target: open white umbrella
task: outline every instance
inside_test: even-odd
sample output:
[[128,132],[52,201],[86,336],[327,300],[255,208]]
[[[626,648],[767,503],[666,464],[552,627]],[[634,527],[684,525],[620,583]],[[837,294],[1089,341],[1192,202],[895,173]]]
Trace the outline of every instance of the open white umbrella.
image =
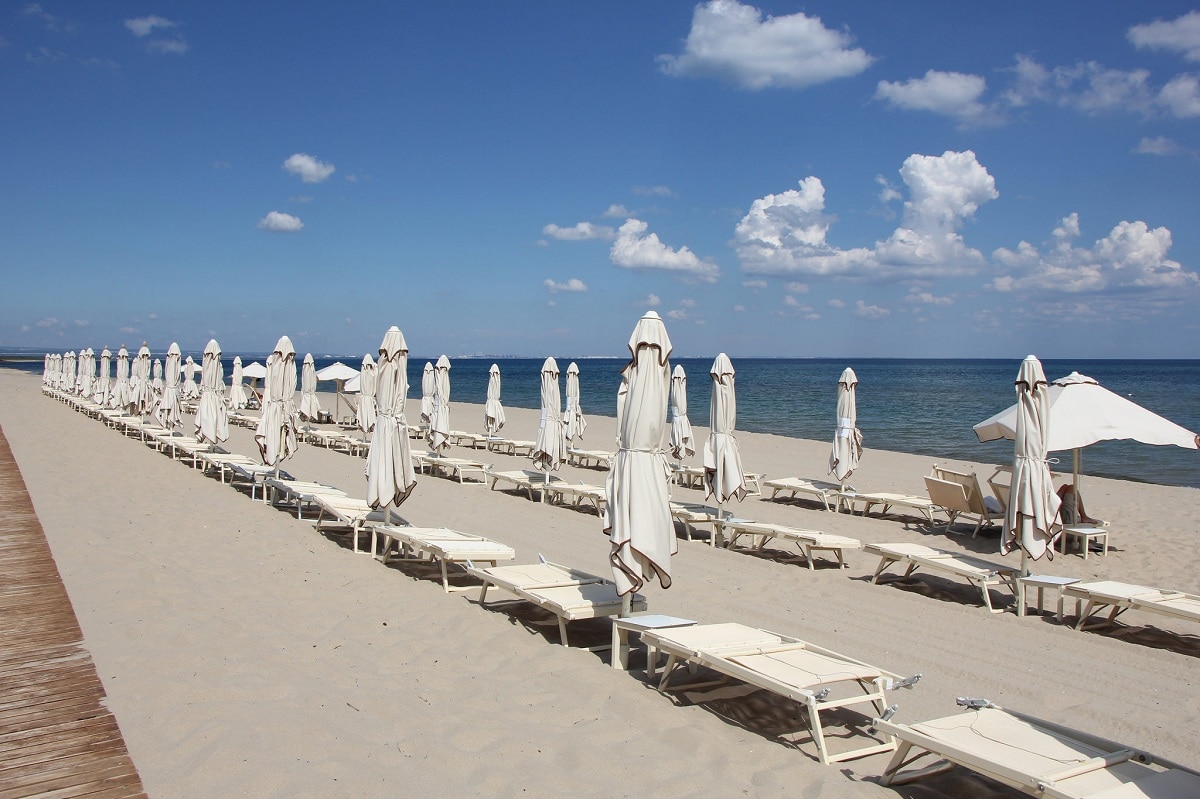
[[243,378],[253,381],[249,389],[253,397],[257,401],[261,401],[262,397],[257,389],[258,381],[265,380],[267,373],[266,367],[262,364],[257,362],[253,362],[248,365],[244,366],[242,372]]
[[112,362],[112,354],[108,348],[104,347],[100,356],[98,377],[94,387],[94,401],[102,406],[107,404],[108,399],[111,388]]
[[238,410],[246,408],[248,404],[248,397],[246,389],[243,383],[244,377],[242,362],[240,356],[235,356],[233,360],[231,381],[228,400],[229,408],[233,410]]
[[163,390],[154,413],[156,419],[162,427],[171,430],[180,425],[181,421],[180,387],[181,367],[181,352],[177,343],[173,342],[167,352],[164,373]]
[[494,435],[502,428],[506,421],[503,407],[501,403],[501,377],[500,370],[497,364],[493,363],[489,370],[489,379],[487,389],[485,408],[485,430],[490,435]]
[[[561,401],[558,382],[559,370],[555,359],[551,357],[545,360],[540,375],[541,414],[535,445],[531,455],[534,469],[545,472],[547,485],[550,478],[549,472],[557,469],[565,462],[567,455],[567,447],[565,437],[565,428],[561,413]],[[542,496],[545,502],[545,491]]]
[[359,375],[359,371],[339,361],[338,361],[316,372],[317,382],[331,381],[335,382],[335,409],[334,420],[340,419],[340,401],[347,381]]
[[441,454],[448,444],[450,428],[450,380],[449,373],[451,366],[448,358],[443,354],[438,359],[433,371],[433,383],[432,410],[429,421],[428,439],[431,451],[435,454]]
[[316,395],[316,387],[317,381],[315,365],[312,355],[309,353],[304,357],[301,372],[301,398],[298,411],[302,420],[314,420],[320,417],[322,413],[322,409]]
[[610,560],[619,595],[627,597],[637,591],[645,581],[657,578],[664,589],[671,586],[671,556],[677,552],[677,542],[670,513],[669,484],[670,469],[664,449],[667,410],[671,381],[669,359],[672,348],[665,326],[657,313],[650,311],[638,321],[628,345],[632,357],[622,374],[624,390],[618,433],[618,446],[606,482],[607,501],[604,513],[604,528],[611,541]]
[[677,364],[674,368],[671,379],[671,391],[669,411],[670,433],[670,446],[672,454],[676,461],[681,461],[686,457],[694,456],[693,433],[688,415],[686,374],[682,365]]
[[281,337],[267,360],[262,413],[256,428],[255,437],[264,465],[275,467],[277,474],[280,462],[295,453],[298,448],[296,430],[298,423],[294,401],[297,380],[294,347],[286,335]]
[[858,466],[862,451],[862,435],[856,425],[856,394],[857,378],[852,368],[845,368],[839,379],[837,393],[837,424],[829,464],[829,473],[834,475],[844,488],[848,479]]
[[359,399],[356,414],[356,421],[358,429],[363,432],[364,437],[371,434],[375,426],[377,413],[375,396],[377,388],[377,375],[376,364],[368,352],[363,358],[358,378],[358,385]]
[[422,389],[420,409],[420,424],[428,429],[431,422],[433,411],[433,397],[436,382],[432,363],[426,361],[422,374]]
[[718,504],[718,516],[723,515],[723,504],[730,499],[742,500],[747,492],[738,443],[734,435],[736,420],[735,370],[726,353],[719,353],[710,370],[713,383],[710,411],[710,432],[703,451],[704,475],[703,479],[706,496],[714,496]]
[[1015,385],[1018,399],[1011,487],[1000,544],[1001,553],[1006,554],[1016,547],[1022,550],[1022,573],[1027,574],[1026,557],[1036,560],[1046,553],[1053,559],[1053,541],[1062,529],[1056,523],[1062,501],[1055,491],[1046,457],[1050,415],[1046,378],[1041,363],[1031,354],[1022,362]]
[[202,355],[201,395],[195,418],[196,438],[201,441],[217,444],[228,439],[229,435],[227,408],[221,397],[224,380],[220,346],[215,339],[208,342]]
[[189,354],[185,360],[181,372],[183,378],[182,389],[182,394],[185,399],[199,399],[199,389],[195,379],[200,367],[194,363],[194,359]]
[[113,409],[126,408],[130,403],[131,388],[130,383],[130,373],[131,369],[129,356],[126,346],[121,346],[117,354],[116,377],[116,382],[111,392],[108,405]]
[[565,434],[568,441],[573,443],[575,439],[582,439],[587,425],[580,403],[579,374],[579,368],[575,362],[571,362],[568,367],[566,375],[566,399],[565,422]]
[[366,501],[374,508],[385,506],[398,506],[407,499],[416,484],[403,405],[408,392],[407,371],[408,348],[402,332],[393,325],[385,334],[379,350],[379,359],[376,372],[376,394],[377,416],[365,469],[367,484]]

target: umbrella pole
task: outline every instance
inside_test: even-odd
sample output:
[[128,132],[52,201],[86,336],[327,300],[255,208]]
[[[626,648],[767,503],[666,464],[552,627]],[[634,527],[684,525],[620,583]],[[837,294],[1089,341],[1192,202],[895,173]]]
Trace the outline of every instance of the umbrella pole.
[[620,614],[620,618],[626,618],[630,616],[632,612],[631,607],[631,603],[633,592],[632,589],[630,592],[623,595],[621,599],[622,603]]
[[723,502],[719,501],[717,508],[717,520],[714,524],[711,538],[710,539],[710,546],[715,548],[719,530],[723,530],[724,513],[723,510]]

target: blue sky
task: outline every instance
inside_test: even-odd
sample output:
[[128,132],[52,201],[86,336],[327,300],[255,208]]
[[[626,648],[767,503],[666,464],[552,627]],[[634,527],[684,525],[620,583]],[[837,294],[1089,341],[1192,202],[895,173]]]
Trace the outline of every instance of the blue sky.
[[1066,2],[1029,4],[821,2],[393,3],[105,3],[44,1],[0,7],[0,345],[56,349],[178,342],[193,350],[215,335],[226,352],[267,350],[285,332],[302,352],[359,353],[375,349],[388,325],[400,325],[414,353],[619,355],[638,316],[651,307],[664,317],[679,355],[891,356],[1198,357],[1200,112],[1200,11],[1187,4]]

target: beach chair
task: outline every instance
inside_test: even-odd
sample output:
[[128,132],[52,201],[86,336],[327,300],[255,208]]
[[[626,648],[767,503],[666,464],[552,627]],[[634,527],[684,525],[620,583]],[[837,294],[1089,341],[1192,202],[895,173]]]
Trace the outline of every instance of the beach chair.
[[514,456],[530,456],[537,442],[526,440],[517,440],[500,437],[488,437],[486,440],[486,446],[489,451],[506,454]]
[[316,503],[316,497],[321,495],[334,496],[347,496],[343,490],[319,483],[285,479],[281,477],[271,477],[263,479],[264,497],[271,505],[278,506],[282,505],[287,506],[295,504],[297,519],[301,519],[304,507],[313,507]]
[[708,525],[710,530],[709,542],[711,546],[715,546],[717,537],[722,534],[722,525],[725,514],[718,509],[701,503],[670,502],[670,512],[673,519],[682,523],[687,540],[693,540],[693,532],[699,525]]
[[[617,594],[615,583],[607,579],[541,559],[537,564],[483,568],[468,563],[467,572],[483,582],[478,603],[485,607],[488,589],[492,586],[506,590],[521,599],[553,613],[557,617],[561,645],[568,646],[567,622],[573,620],[616,616],[622,612],[622,597]],[[630,610],[636,613],[647,609],[646,598],[634,593],[630,599]],[[611,643],[588,648],[594,651],[610,649]]]
[[880,562],[872,577],[872,583],[877,585],[884,570],[893,563],[905,563],[904,578],[912,575],[918,568],[946,573],[966,580],[980,590],[984,606],[992,613],[1004,612],[992,605],[989,588],[1004,586],[1015,596],[1019,596],[1017,578],[1020,574],[1020,568],[992,562],[969,555],[931,548],[920,544],[906,543],[887,544],[867,544],[863,546],[864,552],[880,556]]
[[[901,741],[880,782],[885,786],[903,784],[960,766],[1032,796],[1050,799],[1186,799],[1200,796],[1200,773],[1133,748],[1077,730],[993,705],[985,700],[959,699],[959,704],[972,708],[968,712],[910,725],[879,718],[874,723],[877,729]],[[928,755],[938,757],[940,762],[908,771],[902,770]]]
[[868,704],[879,716],[887,711],[887,693],[895,688],[915,685],[921,675],[906,678],[794,637],[780,635],[736,623],[724,623],[646,630],[641,633],[643,642],[668,656],[658,689],[665,692],[677,665],[702,666],[721,674],[721,680],[678,685],[674,690],[691,691],[714,685],[724,685],[733,679],[796,701],[807,709],[808,727],[823,765],[896,750],[895,740],[889,736],[873,739],[871,744],[851,750],[833,753],[828,750],[822,712]]
[[603,515],[607,500],[606,487],[598,485],[579,483],[571,483],[565,482],[553,482],[546,489],[549,503],[568,503],[575,507],[580,507],[585,504],[589,505],[596,511],[597,515]]
[[254,465],[258,462],[246,456],[214,448],[197,452],[202,473],[207,474],[214,470],[221,483],[226,483],[226,476],[232,474],[232,466],[236,464],[245,466]]
[[567,461],[569,465],[585,468],[592,468],[607,469],[615,453],[603,450],[587,450],[575,448],[567,448]]
[[869,515],[876,506],[880,507],[879,513],[886,516],[893,507],[900,507],[915,511],[925,518],[932,526],[934,511],[940,508],[929,497],[887,492],[867,492],[847,491],[842,493],[842,498],[845,503],[849,504],[851,511],[855,510],[858,503],[862,503],[861,516]]
[[[230,485],[236,488],[249,486],[251,500],[255,501],[260,488],[264,486],[265,480],[275,476],[275,468],[258,463],[251,463],[231,462],[227,464],[230,474]],[[280,471],[278,476],[284,480],[295,480],[288,472]],[[263,500],[265,502],[265,490]]]
[[312,503],[318,507],[318,514],[314,522],[314,529],[323,533],[332,529],[343,530],[352,537],[353,552],[357,554],[372,554],[366,550],[359,550],[359,540],[362,534],[370,531],[369,525],[378,524],[405,524],[404,520],[394,508],[383,507],[376,509],[371,507],[366,500],[350,497],[340,493],[318,493],[311,495]]
[[448,435],[448,442],[452,445],[457,445],[472,449],[481,448],[486,444],[487,436],[483,434],[478,434],[462,431],[450,431]]
[[[843,489],[841,485],[818,480],[812,480],[796,477],[788,477],[761,481],[761,487],[772,489],[770,500],[775,500],[781,492],[789,492],[789,499],[795,499],[798,494],[813,498],[823,504],[826,510],[831,511],[840,508]],[[844,489],[848,492],[855,491],[852,487],[848,486]]]
[[1111,626],[1122,613],[1129,610],[1138,610],[1182,620],[1200,622],[1200,595],[1156,589],[1149,587],[1113,581],[1076,582],[1063,588],[1063,596],[1077,600],[1077,630],[1088,628],[1086,624],[1093,615],[1109,609],[1107,617],[1089,628],[1096,629]]
[[972,535],[973,539],[985,523],[991,525],[998,519],[1003,519],[1003,509],[993,498],[984,496],[975,473],[965,473],[938,467],[935,463],[931,475],[924,477],[930,501],[949,516],[945,531],[949,531],[959,517],[974,518],[976,522]]
[[468,475],[478,474],[480,484],[485,482],[490,465],[474,460],[449,457],[427,453],[418,454],[414,453],[413,458],[421,472],[450,477],[458,480],[460,484],[465,482]]
[[[431,561],[439,563],[442,585],[446,592],[470,590],[450,586],[448,580],[448,564],[487,563],[494,567],[501,561],[514,560],[515,552],[511,547],[483,537],[459,532],[443,528],[428,528],[401,526],[386,524],[373,524],[372,549],[384,565],[395,560],[418,562]],[[391,555],[395,548],[396,556]]]
[[833,554],[841,568],[846,568],[845,551],[861,549],[862,545],[859,540],[843,536],[773,524],[736,518],[723,520],[723,530],[729,536],[728,549],[734,549],[739,539],[747,535],[751,541],[751,549],[762,552],[768,542],[776,539],[793,543],[801,551],[803,559],[810,570],[815,570],[813,551],[825,551]]
[[544,488],[549,484],[564,483],[563,478],[532,470],[515,470],[511,471],[488,471],[486,477],[491,481],[490,488],[495,491],[498,485],[510,486],[519,492],[524,490],[532,501],[534,499],[534,491],[539,492],[539,499]]

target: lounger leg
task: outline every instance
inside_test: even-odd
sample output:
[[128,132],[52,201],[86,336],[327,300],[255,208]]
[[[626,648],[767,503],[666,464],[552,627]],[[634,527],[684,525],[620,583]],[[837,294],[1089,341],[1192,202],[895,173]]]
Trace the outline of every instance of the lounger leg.
[[447,566],[446,559],[442,558],[440,562],[441,570],[442,584],[445,591],[449,593]]
[[804,545],[803,550],[807,563],[808,569],[811,571],[815,571],[815,566],[814,564],[811,545]]
[[558,615],[558,623],[560,634],[560,642],[563,647],[568,646],[567,630],[566,625],[566,621],[564,617]]
[[810,700],[808,707],[808,711],[810,727],[810,731],[817,747],[819,760],[824,766],[829,764],[829,759],[818,710],[815,704],[815,700]]
[[879,565],[875,571],[872,581],[873,584],[877,584],[882,573],[894,560],[886,556],[882,557]]

